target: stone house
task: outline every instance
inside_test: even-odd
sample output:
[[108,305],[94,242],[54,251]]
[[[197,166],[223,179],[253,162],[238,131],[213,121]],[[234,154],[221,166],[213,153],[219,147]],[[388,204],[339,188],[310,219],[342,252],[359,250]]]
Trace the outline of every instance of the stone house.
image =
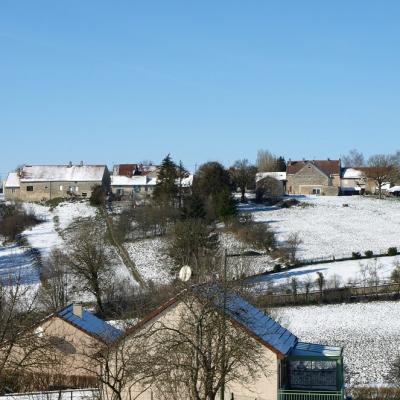
[[[260,350],[263,363],[268,370],[258,376],[248,377],[250,381],[241,377],[228,383],[225,387],[225,399],[290,400],[310,400],[321,398],[328,400],[344,400],[343,362],[342,348],[301,342],[295,335],[275,321],[263,311],[253,306],[237,294],[228,290],[225,295],[221,288],[213,286],[211,296],[203,291],[204,286],[198,286],[184,292],[165,303],[132,328],[114,344],[115,354],[111,356],[117,366],[119,357],[123,358],[124,349],[128,349],[149,333],[156,343],[164,343],[163,337],[152,336],[165,329],[176,330],[182,318],[193,312],[193,308],[188,309],[188,303],[184,296],[192,296],[200,302],[206,299],[212,303],[216,313],[225,315],[229,329],[237,329],[249,337]],[[138,383],[128,381],[122,394],[122,400],[136,399],[141,400],[164,400],[162,390],[157,389],[157,382],[147,384],[145,388]],[[176,398],[189,398],[186,395],[187,385],[176,386]],[[103,398],[112,398],[109,387],[103,386]],[[157,347],[151,344],[150,347],[157,353]],[[177,345],[174,351],[180,352]]]
[[340,194],[341,180],[341,164],[340,160],[331,160],[315,160],[289,161],[287,167],[287,178],[286,189],[288,194],[311,195],[326,195],[335,196]]
[[102,186],[106,192],[109,190],[110,180],[109,172],[107,166],[103,165],[74,165],[70,164],[66,165],[26,165],[17,171],[9,173],[5,185],[5,200],[34,201],[50,200],[56,198],[79,197],[90,197],[92,191],[95,186]]

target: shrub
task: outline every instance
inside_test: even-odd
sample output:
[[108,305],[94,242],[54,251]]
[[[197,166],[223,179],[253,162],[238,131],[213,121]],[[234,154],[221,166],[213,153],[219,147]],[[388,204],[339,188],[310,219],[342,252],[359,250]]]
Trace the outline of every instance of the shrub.
[[369,250],[368,250],[364,252],[365,256],[365,257],[370,258],[373,256],[373,251]]
[[361,259],[361,253],[359,252],[352,252],[352,259]]
[[99,185],[98,185],[93,188],[93,189],[89,200],[91,205],[94,206],[99,206],[104,205],[106,197],[103,187]]
[[273,271],[274,273],[279,272],[282,270],[282,266],[279,264],[275,264],[273,268]]
[[46,205],[50,207],[51,211],[52,210],[57,207],[60,203],[64,202],[66,200],[63,198],[52,198],[54,199],[47,200],[45,203]]
[[396,256],[398,252],[398,251],[397,247],[391,247],[389,248],[388,249],[388,253],[386,253],[390,256]]
[[274,232],[265,224],[252,222],[246,222],[237,228],[236,234],[239,240],[257,249],[268,251],[274,248],[276,244]]
[[40,223],[40,221],[34,214],[27,212],[21,208],[13,206],[4,206],[0,211],[0,236],[2,236],[9,241],[13,241],[17,239],[18,235],[28,228]]

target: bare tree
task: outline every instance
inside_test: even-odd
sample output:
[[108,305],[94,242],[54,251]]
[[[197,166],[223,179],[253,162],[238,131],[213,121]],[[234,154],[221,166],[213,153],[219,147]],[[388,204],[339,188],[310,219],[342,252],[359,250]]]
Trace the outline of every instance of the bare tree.
[[224,318],[216,308],[213,299],[200,298],[189,294],[182,299],[182,305],[176,323],[159,322],[152,327],[154,345],[157,353],[153,363],[154,372],[157,377],[153,385],[154,389],[160,398],[169,399],[214,400],[219,392],[232,382],[238,382],[250,386],[256,377],[263,375],[268,375],[269,367],[268,362],[264,359],[261,346],[243,330],[234,326]]
[[87,223],[74,233],[72,237],[68,240],[66,253],[68,266],[70,267],[71,271],[75,278],[75,282],[82,291],[88,292],[94,296],[96,301],[99,314],[104,314],[103,296],[112,278],[112,266],[110,254],[107,248],[108,244],[106,240],[104,227],[94,219],[90,219]]
[[341,158],[342,165],[345,167],[357,168],[365,166],[365,162],[364,155],[356,149],[351,149],[348,155],[343,155]]
[[258,169],[259,172],[273,172],[278,171],[278,161],[277,157],[267,150],[259,150],[257,153],[256,165]]
[[323,292],[325,284],[325,278],[323,274],[323,273],[318,271],[317,273],[317,277],[316,282],[319,290],[320,298],[320,302],[322,302],[323,298]]
[[40,335],[31,327],[42,317],[38,311],[36,297],[31,288],[24,285],[18,277],[11,282],[1,282],[0,287],[0,393],[3,393],[6,389],[16,391],[26,391],[39,388],[38,385],[43,382],[47,372],[58,363],[52,352],[52,344],[47,338]]
[[237,160],[229,170],[230,174],[235,185],[240,189],[241,195],[241,202],[245,202],[246,200],[245,194],[247,189],[254,188],[255,182],[255,176],[257,171],[257,167],[251,165],[247,159],[243,159],[241,160]]
[[286,242],[286,248],[288,256],[288,260],[291,265],[296,264],[297,260],[297,254],[300,246],[303,242],[298,232],[295,232],[290,234]]
[[39,301],[47,310],[55,312],[66,306],[69,302],[69,284],[68,286],[69,279],[67,269],[68,269],[67,262],[67,258],[63,252],[58,249],[54,249],[50,254],[43,264],[43,267],[41,273],[41,284],[38,296]]
[[368,167],[366,170],[366,174],[368,178],[374,181],[378,188],[379,198],[382,199],[382,187],[384,183],[390,182],[394,171],[394,167],[390,156],[382,154],[378,154],[370,157],[368,161]]

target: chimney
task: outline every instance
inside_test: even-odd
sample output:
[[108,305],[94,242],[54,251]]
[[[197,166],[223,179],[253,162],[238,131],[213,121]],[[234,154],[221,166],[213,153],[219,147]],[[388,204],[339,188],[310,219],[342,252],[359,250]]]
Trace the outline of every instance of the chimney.
[[84,163],[83,161],[80,161],[80,165],[81,167],[85,164]]
[[82,319],[83,317],[83,309],[81,304],[74,303],[73,306],[73,315],[74,315]]
[[69,161],[68,167],[72,167],[72,161]]

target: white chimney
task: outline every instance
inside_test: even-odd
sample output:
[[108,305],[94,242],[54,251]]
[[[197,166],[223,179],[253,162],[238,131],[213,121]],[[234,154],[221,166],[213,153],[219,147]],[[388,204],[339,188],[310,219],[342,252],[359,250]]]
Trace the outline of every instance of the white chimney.
[[83,317],[83,309],[81,304],[73,304],[73,315],[74,315],[82,319]]

